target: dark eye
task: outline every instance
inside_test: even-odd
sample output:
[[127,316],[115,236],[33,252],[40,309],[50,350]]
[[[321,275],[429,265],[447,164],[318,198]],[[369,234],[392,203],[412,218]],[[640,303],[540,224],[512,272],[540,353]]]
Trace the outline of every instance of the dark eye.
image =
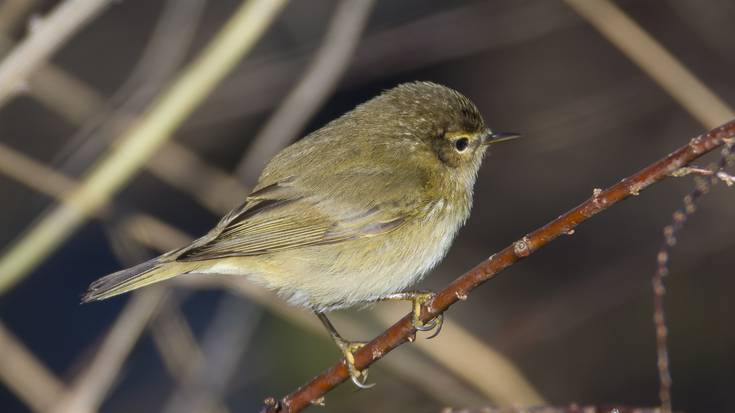
[[460,152],[462,152],[467,148],[469,144],[469,140],[466,138],[461,138],[456,141],[455,140],[455,145],[456,149]]

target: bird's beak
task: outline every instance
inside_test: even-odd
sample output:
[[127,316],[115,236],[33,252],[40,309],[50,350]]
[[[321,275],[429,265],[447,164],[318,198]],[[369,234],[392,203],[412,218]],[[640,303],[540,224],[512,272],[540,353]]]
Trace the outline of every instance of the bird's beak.
[[483,138],[482,145],[489,145],[516,139],[522,136],[518,133],[512,132],[494,132],[488,129],[486,133]]

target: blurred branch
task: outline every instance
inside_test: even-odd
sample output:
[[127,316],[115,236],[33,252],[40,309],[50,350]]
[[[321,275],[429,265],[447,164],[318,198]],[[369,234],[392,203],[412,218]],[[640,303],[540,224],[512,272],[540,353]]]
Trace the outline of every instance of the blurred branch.
[[154,342],[171,378],[182,381],[189,376],[190,372],[204,362],[204,357],[197,343],[193,332],[173,299],[169,299],[161,305],[158,315],[153,321],[150,328]]
[[[195,153],[175,141],[165,142],[163,146],[144,167],[155,176],[172,186],[195,197],[198,202],[217,214],[223,214],[243,200],[248,193],[238,180],[220,169],[208,164]],[[86,84],[53,64],[48,64],[37,71],[31,79],[31,92],[33,97],[72,123],[79,124],[91,117],[104,103],[104,98]],[[0,144],[0,160],[7,160],[7,165],[0,164],[0,170],[43,193],[54,194],[61,192],[71,191],[75,183],[60,185],[56,184],[62,179],[69,180],[65,176],[36,162],[16,151]],[[74,99],[67,98],[74,95]]]
[[[170,82],[184,62],[200,23],[207,0],[165,0],[163,9],[157,18],[156,24],[143,49],[142,55],[122,84],[109,99],[99,98],[97,106],[92,106],[85,116],[78,122],[82,125],[55,156],[55,162],[60,171],[73,175],[88,168],[115,140],[120,138],[123,132],[139,120],[145,110]],[[45,86],[37,95],[42,95],[42,101],[53,99],[94,101],[88,95],[96,95],[95,91],[80,81],[64,86],[58,83],[45,82],[33,77],[30,86],[31,90]],[[63,94],[64,90],[74,85],[78,91],[89,90],[86,95]],[[51,106],[59,112],[59,105]],[[49,101],[46,105],[51,105],[57,102]]]
[[0,321],[0,380],[11,390],[34,412],[47,412],[56,402],[64,390],[64,385],[12,335],[10,331]]
[[7,291],[61,244],[69,234],[85,221],[86,217],[105,204],[135,173],[171,135],[173,131],[181,122],[208,94],[212,89],[250,49],[285,4],[285,0],[248,0],[240,7],[200,55],[153,105],[145,116],[121,138],[118,146],[104,160],[97,164],[65,202],[56,207],[0,258],[0,293]]
[[0,5],[0,34],[10,34],[31,9],[33,9],[39,2],[39,0],[4,0]]
[[216,215],[223,215],[232,208],[242,203],[250,191],[235,177],[228,174],[223,170],[207,162],[183,145],[170,142],[146,165],[146,169],[158,178],[175,188],[191,196],[199,203]]
[[218,305],[216,313],[209,324],[203,338],[202,347],[204,355],[204,361],[190,371],[162,409],[163,413],[189,413],[210,412],[218,406],[219,402],[223,397],[228,384],[234,375],[247,348],[258,321],[261,311],[248,302],[232,296],[226,296]]
[[613,3],[608,0],[566,0],[566,3],[598,30],[608,40],[617,47],[664,89],[696,119],[709,129],[735,116],[735,112],[713,92],[697,78],[668,51]]
[[132,299],[128,302],[115,323],[110,329],[99,349],[86,370],[75,379],[68,392],[59,400],[55,401],[53,413],[94,413],[98,408],[113,385],[125,360],[157,309],[159,303],[164,297],[166,289],[159,286],[135,293]]
[[55,171],[17,151],[1,143],[0,144],[0,171],[12,178],[41,193],[49,195],[58,200],[63,200],[67,194],[77,187],[77,183],[73,180],[62,174]]
[[236,174],[243,182],[252,183],[269,159],[296,137],[333,92],[351,60],[374,4],[374,0],[346,0],[338,3],[335,11],[321,45],[317,51],[313,60],[302,77],[278,108],[271,116],[252,142],[249,149],[236,168]]
[[28,77],[40,66],[86,23],[95,17],[111,4],[113,0],[65,0],[46,16],[35,21],[28,37],[15,48],[0,64],[0,106],[7,102],[12,96],[26,88]]
[[[542,37],[579,23],[564,5],[555,2],[535,1],[531,2],[514,2],[512,8],[499,2],[473,2],[429,15],[392,27],[378,29],[374,32],[365,34],[354,56],[350,70],[342,81],[343,85],[356,85],[375,80],[378,74],[388,77],[448,61],[457,60],[489,50],[507,48]],[[212,97],[212,104],[204,108],[186,122],[183,128],[192,128],[270,110],[288,90],[288,84],[282,80],[298,78],[312,53],[292,51],[258,61],[254,59],[221,85]],[[243,94],[258,96],[258,100],[246,105],[240,104]],[[531,21],[535,24],[517,24]]]
[[[542,227],[528,234],[460,276],[437,294],[435,298],[422,308],[420,319],[427,322],[443,312],[458,301],[466,300],[470,292],[502,271],[562,235],[569,234],[576,226],[613,205],[631,196],[637,195],[643,190],[666,177],[676,170],[723,144],[725,139],[735,136],[735,119],[728,123],[694,138],[687,144],[667,156],[605,190],[595,190],[591,198]],[[296,412],[308,407],[313,401],[318,400],[350,376],[343,360],[336,364],[279,401],[271,397],[265,400],[264,412]],[[400,345],[413,340],[416,332],[412,322],[412,318],[410,313],[355,353],[355,366],[362,371]]]
[[54,110],[57,114],[73,123],[82,123],[96,111],[105,106],[104,98],[88,87],[82,81],[55,65],[50,63],[39,68],[29,79],[29,95],[38,100],[42,104]]
[[[414,343],[423,352],[456,375],[477,388],[498,406],[537,405],[545,403],[543,398],[521,373],[516,365],[501,353],[484,343],[454,320],[446,320],[447,324],[443,329],[441,335],[430,341],[426,340],[418,340]],[[384,326],[388,327],[404,313],[397,311],[378,311],[377,313]]]

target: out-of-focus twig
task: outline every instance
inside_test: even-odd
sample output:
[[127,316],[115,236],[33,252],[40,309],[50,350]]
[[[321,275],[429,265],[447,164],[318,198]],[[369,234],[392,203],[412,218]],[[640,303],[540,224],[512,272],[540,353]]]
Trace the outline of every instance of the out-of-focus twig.
[[52,407],[64,390],[64,385],[12,335],[2,322],[0,322],[0,380],[10,389],[34,412],[47,412]]
[[345,0],[338,4],[321,45],[309,67],[297,84],[289,93],[283,102],[272,115],[254,139],[245,155],[237,167],[236,173],[245,183],[252,184],[267,162],[302,130],[308,121],[320,108],[334,90],[350,62],[374,4],[374,0]]
[[39,1],[37,0],[4,0],[0,5],[0,34],[8,34],[15,29],[15,28],[20,22]]
[[44,18],[39,18],[34,24],[29,36],[14,49],[0,64],[0,107],[16,93],[21,91],[25,88],[28,77],[41,65],[87,22],[91,20],[111,4],[113,0],[65,0]]
[[75,181],[62,174],[57,172],[13,149],[1,143],[0,144],[0,171],[12,178],[41,193],[46,194],[61,200],[77,186]]
[[[152,34],[147,41],[141,57],[123,83],[109,99],[90,99],[90,95],[98,94],[81,81],[73,82],[43,82],[41,76],[32,77],[30,87],[33,94],[55,110],[59,111],[59,104],[52,99],[74,100],[77,105],[91,106],[83,104],[84,100],[99,101],[79,122],[81,126],[73,136],[65,142],[63,147],[56,155],[54,161],[55,167],[66,174],[75,175],[84,170],[119,138],[126,129],[139,120],[145,110],[170,82],[182,65],[199,26],[206,0],[166,0],[158,18]],[[63,94],[64,90],[72,86],[80,92],[86,90],[87,94]],[[74,78],[70,74],[66,78]]]
[[157,317],[152,321],[150,330],[159,353],[171,377],[181,383],[196,369],[204,362],[204,357],[197,343],[193,332],[178,307],[177,300],[171,298],[161,305]]
[[260,309],[235,296],[227,296],[218,304],[218,308],[204,335],[202,346],[205,361],[192,370],[180,386],[173,394],[163,409],[163,413],[191,413],[208,412],[217,407],[217,403],[222,397],[228,384],[237,370],[241,358],[247,349],[250,340],[257,324]]
[[199,203],[215,214],[223,215],[228,211],[244,201],[249,191],[237,178],[205,161],[198,155],[181,144],[170,142],[162,150],[157,153],[147,165],[146,169],[158,178],[175,188],[191,196]]
[[[148,171],[170,185],[195,197],[199,203],[218,214],[223,214],[244,199],[247,191],[238,180],[220,169],[208,164],[193,152],[177,142],[171,141],[166,143],[145,166]],[[94,115],[95,111],[104,105],[104,99],[85,83],[53,64],[48,64],[38,69],[31,79],[31,95],[63,117],[71,123],[80,124]],[[55,194],[71,191],[75,185],[59,185],[59,181],[67,178],[52,169],[44,167],[39,169],[27,156],[0,144],[0,159],[5,160],[6,164],[0,163],[0,170],[43,193]],[[75,96],[70,100],[67,96]]]
[[566,0],[566,3],[598,30],[604,36],[642,69],[694,117],[706,127],[712,128],[734,116],[733,109],[712,92],[669,52],[610,0]]
[[[442,331],[441,335],[431,340],[418,340],[414,343],[425,353],[458,376],[479,389],[497,406],[539,405],[546,403],[544,399],[520,372],[518,368],[506,357],[481,341],[455,321],[451,320],[445,320],[446,324]],[[378,315],[385,326],[389,326],[402,315],[399,311],[377,311]]]
[[[707,127],[712,127],[733,116],[735,112],[659,43],[632,19],[610,0],[566,0],[566,2],[634,62],[666,91],[695,118]],[[664,228],[665,240],[658,255],[658,268],[652,280],[654,293],[654,321],[656,326],[657,352],[660,386],[660,397],[663,413],[670,413],[672,408],[670,391],[671,383],[667,345],[667,332],[663,301],[664,290],[663,277],[668,271],[667,266],[669,251],[675,241],[673,235],[683,224],[687,215],[694,212],[694,200],[701,195],[700,188],[685,198],[685,208],[674,213],[674,223]],[[723,168],[727,158],[724,154],[721,163]]]
[[161,287],[155,287],[136,293],[108,332],[99,349],[85,370],[74,381],[69,390],[60,400],[56,401],[53,413],[94,413],[102,402],[114,383],[125,360],[157,309],[159,302],[163,299],[166,289]]
[[[465,58],[488,50],[505,48],[543,37],[557,31],[577,24],[576,18],[562,5],[556,2],[535,1],[531,2],[514,2],[512,8],[497,2],[472,2],[415,19],[397,26],[378,29],[365,35],[354,55],[350,71],[344,76],[343,85],[359,85],[376,79],[377,75],[392,76],[449,61]],[[266,62],[254,60],[223,84],[212,97],[213,105],[204,108],[185,123],[184,127],[199,127],[230,119],[263,112],[277,104],[279,98],[288,92],[288,84],[282,80],[297,78],[308,60],[310,54],[292,52],[280,56],[272,57]],[[242,106],[242,94],[251,94],[260,97],[257,101]],[[517,24],[531,21],[535,24]]]
[[285,4],[286,0],[250,0],[244,2],[201,54],[161,97],[153,105],[140,122],[127,132],[113,152],[94,167],[77,188],[64,202],[56,207],[0,258],[0,293],[7,291],[50,253],[91,214],[106,203],[133,175],[171,135],[173,131],[181,122],[207,95],[212,89],[236,64],[262,34]]
[[[542,227],[528,234],[463,274],[438,293],[434,299],[422,307],[420,319],[427,322],[445,311],[456,302],[466,300],[470,292],[502,271],[562,235],[570,233],[576,226],[613,205],[631,196],[638,195],[642,190],[663,179],[676,170],[720,146],[729,138],[735,137],[735,119],[696,138],[667,156],[605,190],[595,190],[591,198]],[[296,412],[308,407],[312,402],[319,399],[349,377],[348,369],[342,360],[281,400],[267,398],[263,408],[263,412]],[[411,339],[416,333],[412,320],[410,313],[355,353],[355,365],[358,369],[363,370],[392,350]]]

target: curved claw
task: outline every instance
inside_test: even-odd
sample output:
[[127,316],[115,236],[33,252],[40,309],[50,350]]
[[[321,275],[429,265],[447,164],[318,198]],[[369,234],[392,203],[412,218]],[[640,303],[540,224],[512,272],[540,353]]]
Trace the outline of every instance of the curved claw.
[[366,344],[362,342],[342,342],[340,345],[340,349],[342,350],[351,379],[355,386],[361,389],[368,389],[374,386],[376,383],[366,383],[368,371],[367,369],[361,371],[356,368],[354,364],[354,352]]
[[433,319],[426,323],[422,322],[419,318],[422,304],[434,299],[436,294],[432,292],[419,292],[414,294],[413,324],[414,328],[419,331],[430,331],[436,328],[436,331],[426,339],[430,339],[436,337],[439,333],[443,324],[443,314],[440,314]]
[[[376,383],[366,383],[368,370],[367,369],[362,371],[355,371],[358,373],[354,374],[350,371],[351,380],[355,386],[361,389],[368,389],[374,387]],[[363,381],[360,380],[357,374],[363,376]]]
[[427,337],[427,339],[431,339],[437,336],[438,336],[442,329],[443,325],[443,314],[439,314],[433,321],[434,321],[432,327],[436,327],[436,329],[433,334]]

